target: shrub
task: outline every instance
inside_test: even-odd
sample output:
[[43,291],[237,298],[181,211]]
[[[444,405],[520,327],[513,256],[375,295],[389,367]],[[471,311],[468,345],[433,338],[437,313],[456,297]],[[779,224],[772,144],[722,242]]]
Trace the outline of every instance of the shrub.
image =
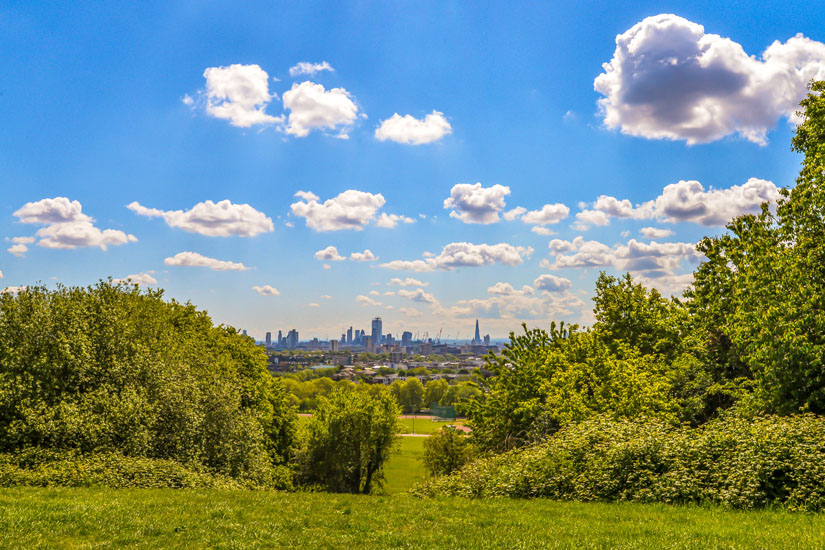
[[420,496],[455,495],[480,498],[504,496],[511,497],[545,497],[563,500],[594,501],[626,501],[680,503],[714,503],[734,508],[755,508],[778,505],[797,510],[820,510],[825,508],[825,418],[809,415],[790,417],[764,417],[753,420],[731,417],[712,421],[699,428],[677,427],[658,420],[639,421],[617,420],[601,417],[566,426],[542,443],[472,462],[456,473],[420,484],[411,491]]
[[435,476],[449,474],[459,469],[469,461],[472,455],[472,451],[467,436],[462,432],[452,427],[441,427],[443,428],[424,441],[424,452],[423,463],[428,473]]

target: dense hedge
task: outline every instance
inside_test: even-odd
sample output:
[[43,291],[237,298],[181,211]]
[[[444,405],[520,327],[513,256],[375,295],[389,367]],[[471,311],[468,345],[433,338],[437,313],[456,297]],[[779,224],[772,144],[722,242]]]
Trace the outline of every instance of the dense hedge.
[[568,425],[543,443],[478,460],[452,475],[425,482],[411,491],[420,496],[458,495],[469,497],[546,497],[563,500],[664,502],[671,503],[715,503],[734,508],[756,508],[778,504],[794,510],[820,510],[825,508],[825,418],[809,415],[787,417],[763,417],[752,420],[729,418],[712,421],[698,428],[676,427],[660,421],[595,419]]
[[235,478],[193,469],[173,460],[130,457],[111,452],[84,454],[73,451],[50,451],[39,449],[28,449],[20,452],[0,454],[0,487],[21,486],[51,487],[56,486],[75,487],[146,488],[197,488],[252,489],[261,487],[283,489],[291,489],[292,471],[283,466],[272,469],[272,475],[262,485],[259,479]]

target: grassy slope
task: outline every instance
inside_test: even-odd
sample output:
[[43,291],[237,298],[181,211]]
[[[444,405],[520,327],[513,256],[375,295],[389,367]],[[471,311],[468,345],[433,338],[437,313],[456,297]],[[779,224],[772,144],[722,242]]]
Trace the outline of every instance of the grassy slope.
[[387,494],[397,494],[407,491],[417,482],[424,479],[425,473],[422,461],[424,453],[424,438],[416,437],[398,437],[400,447],[391,457],[385,467],[385,481],[384,489]]
[[589,504],[507,500],[472,501],[460,499],[420,500],[405,496],[373,497],[343,495],[201,490],[0,489],[0,549],[158,548],[167,549],[214,548],[219,549],[308,548],[646,548],[658,550],[680,548],[820,548],[825,540],[825,516],[771,512],[729,512],[716,509],[630,504]]

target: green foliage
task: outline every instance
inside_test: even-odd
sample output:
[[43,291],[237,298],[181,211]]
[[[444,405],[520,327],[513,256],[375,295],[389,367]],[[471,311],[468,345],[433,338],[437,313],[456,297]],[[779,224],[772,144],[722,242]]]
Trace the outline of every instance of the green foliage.
[[418,378],[412,377],[408,377],[405,382],[401,383],[397,387],[397,393],[396,398],[404,413],[411,413],[420,411],[424,405],[424,386]]
[[307,426],[306,439],[298,457],[300,481],[305,484],[318,486],[330,491],[369,494],[375,485],[380,485],[383,478],[383,467],[389,456],[400,428],[398,422],[398,405],[389,391],[384,390],[374,396],[365,391],[337,389],[327,397],[320,398],[319,406]]
[[439,379],[437,380],[431,380],[426,383],[424,397],[423,399],[426,406],[428,406],[432,403],[439,403],[449,389],[449,385],[447,381],[443,379]]
[[452,427],[446,426],[425,440],[423,463],[428,473],[433,476],[448,475],[461,468],[472,459],[473,453],[468,437],[462,432]]
[[249,339],[226,327],[214,327],[207,314],[188,304],[163,301],[161,292],[102,282],[91,288],[59,287],[54,291],[34,286],[16,295],[0,294],[0,451],[7,453],[32,448],[172,460],[198,471],[203,469],[223,476],[252,479],[262,484],[275,477],[275,467],[286,462],[293,444],[295,423],[284,386],[267,374],[265,353]]
[[456,474],[425,483],[414,489],[415,494],[431,496],[452,495],[472,497],[546,497],[565,500],[662,502],[669,503],[715,503],[734,508],[756,508],[778,504],[794,510],[821,510],[825,505],[825,418],[804,415],[791,417],[763,417],[753,420],[731,417],[712,421],[698,428],[674,426],[657,420],[616,420],[600,417],[567,426],[540,444],[479,460],[466,466]]

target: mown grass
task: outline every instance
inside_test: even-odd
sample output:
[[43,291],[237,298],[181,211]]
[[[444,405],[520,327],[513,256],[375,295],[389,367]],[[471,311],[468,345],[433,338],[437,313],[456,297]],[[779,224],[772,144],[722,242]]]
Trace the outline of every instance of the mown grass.
[[[414,418],[408,417],[399,418],[403,426],[402,433],[431,434],[436,432],[446,425],[463,425],[465,421],[461,420],[445,422],[434,422],[428,417]],[[413,427],[415,431],[413,433]]]
[[424,437],[398,437],[399,447],[391,456],[384,469],[385,477],[384,491],[388,494],[396,494],[404,492],[411,488],[416,483],[424,479],[426,474],[422,460],[424,453]]
[[386,497],[252,491],[145,489],[46,489],[18,488],[0,490],[0,549],[180,549],[207,548],[224,549],[309,548],[385,549],[396,548],[604,548],[675,549],[720,548],[740,549],[761,548],[803,549],[822,548],[825,543],[825,516],[774,511],[735,512],[712,508],[630,504],[566,503],[541,500],[495,500],[475,501],[457,498],[422,500],[400,495]]

